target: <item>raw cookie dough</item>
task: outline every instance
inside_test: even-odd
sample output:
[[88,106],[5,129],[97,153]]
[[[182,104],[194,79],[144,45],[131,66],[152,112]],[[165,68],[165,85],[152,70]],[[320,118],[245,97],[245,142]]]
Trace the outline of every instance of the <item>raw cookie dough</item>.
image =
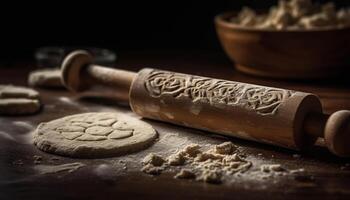
[[11,98],[20,98],[35,99],[39,99],[39,93],[36,91],[32,89],[24,87],[19,86],[7,85],[0,85],[0,99]]
[[61,81],[61,73],[60,69],[40,69],[42,70],[37,70],[30,73],[28,79],[28,85],[32,86],[33,87],[55,88],[64,88],[64,86],[62,82]]
[[33,89],[22,87],[10,85],[0,85],[0,114],[10,115],[27,114],[32,114],[37,112],[40,108],[39,93]]
[[10,98],[6,99],[0,99],[0,114],[16,115],[17,114],[29,114],[37,112],[40,108],[40,104],[38,100],[29,99],[19,98]]
[[313,3],[311,0],[279,0],[278,5],[271,7],[268,13],[260,14],[249,8],[243,8],[237,17],[233,17],[230,21],[233,23],[246,27],[251,27],[259,29],[288,30],[304,30],[324,28],[342,28],[350,26],[350,8],[342,8],[337,11],[335,4],[331,2],[324,4]]
[[87,113],[68,116],[45,123],[39,125],[34,133],[34,144],[40,149],[47,152],[65,156],[85,158],[93,158],[114,156],[121,155],[141,150],[152,144],[157,137],[157,133],[149,124],[129,116],[117,113],[109,113],[104,112],[100,113]]

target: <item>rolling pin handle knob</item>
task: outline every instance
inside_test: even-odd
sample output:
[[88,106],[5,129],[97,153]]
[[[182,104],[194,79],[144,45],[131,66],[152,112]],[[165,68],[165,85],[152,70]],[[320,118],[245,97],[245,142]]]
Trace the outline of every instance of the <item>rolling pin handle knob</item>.
[[112,94],[113,98],[122,102],[129,102],[129,93],[130,87],[134,78],[136,77],[137,73],[130,71],[118,69],[114,69],[93,64],[94,59],[92,55],[87,52],[82,50],[78,50],[71,53],[65,58],[62,64],[61,71],[61,78],[63,83],[67,89],[74,92],[78,92],[90,89],[90,92],[100,93],[101,97],[105,94]]
[[335,154],[341,157],[346,157],[350,156],[350,148],[349,144],[350,138],[350,111],[348,110],[341,110],[332,114],[327,121],[326,125],[325,126],[324,136],[325,142],[329,150],[333,152]]
[[78,50],[80,51],[75,51],[66,56],[62,64],[61,69],[62,74],[61,75],[61,79],[66,88],[70,90],[70,91],[77,92],[85,89],[89,86],[88,85],[84,80],[81,75],[83,68],[87,67],[88,65],[92,64],[93,60],[93,59],[92,55],[87,52],[83,50]]

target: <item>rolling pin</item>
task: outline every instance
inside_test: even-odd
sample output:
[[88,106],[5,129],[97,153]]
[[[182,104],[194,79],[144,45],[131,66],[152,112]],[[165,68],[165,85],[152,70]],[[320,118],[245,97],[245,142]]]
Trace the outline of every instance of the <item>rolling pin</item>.
[[230,81],[147,68],[141,70],[137,73],[123,70],[109,68],[92,64],[93,58],[90,54],[84,51],[76,51],[69,54],[62,63],[62,80],[64,84],[70,91],[77,92],[88,90],[95,86],[107,88],[121,100],[128,102],[133,112],[145,118],[153,119],[193,128],[199,129],[226,135],[284,147],[289,149],[302,150],[313,145],[318,137],[324,138],[328,149],[337,156],[346,157],[350,155],[350,111],[344,110],[338,111],[329,116],[323,113],[320,100],[316,95],[308,93],[290,90]]

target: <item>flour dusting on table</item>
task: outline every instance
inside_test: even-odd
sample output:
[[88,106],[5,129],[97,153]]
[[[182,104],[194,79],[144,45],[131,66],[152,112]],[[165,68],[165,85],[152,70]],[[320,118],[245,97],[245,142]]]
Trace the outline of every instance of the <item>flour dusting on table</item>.
[[[231,142],[225,142],[218,145],[208,145],[208,149],[204,150],[204,147],[197,144],[190,144],[164,158],[161,155],[152,153],[148,154],[142,161],[143,167],[141,171],[148,174],[154,175],[158,175],[165,171],[173,171],[177,172],[174,177],[177,179],[192,179],[198,181],[217,184],[221,183],[228,179],[233,179],[242,178],[242,175],[249,171],[251,172],[247,175],[252,179],[263,180],[268,178],[272,178],[276,176],[283,176],[295,171],[296,173],[304,171],[302,170],[293,170],[289,171],[284,167],[279,164],[262,164],[257,160],[251,159],[247,159],[245,155],[238,151],[238,148]],[[253,169],[253,165],[260,166],[257,168]]]

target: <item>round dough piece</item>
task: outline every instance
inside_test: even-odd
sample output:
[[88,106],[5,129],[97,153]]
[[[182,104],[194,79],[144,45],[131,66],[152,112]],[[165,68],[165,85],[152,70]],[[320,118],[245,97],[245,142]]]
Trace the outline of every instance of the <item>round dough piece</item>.
[[0,114],[12,115],[27,114],[31,114],[36,112],[40,109],[40,105],[39,100],[32,99],[18,98],[10,98],[6,99],[0,99]]
[[8,85],[0,85],[0,114],[5,115],[16,115],[31,114],[35,113],[40,110],[41,104],[40,106],[39,94],[38,92],[32,89],[18,86]]
[[83,158],[96,158],[118,156],[142,150],[151,145],[157,137],[157,133],[152,126],[138,119],[123,114],[102,112],[100,113],[87,113],[68,116],[45,123],[39,125],[34,133],[34,144],[40,149],[46,152],[52,153],[65,156]]
[[30,73],[28,79],[28,85],[35,87],[52,88],[64,88],[64,86],[62,82],[61,81],[61,71],[58,69],[40,69],[42,70],[37,70]]
[[32,89],[24,87],[11,85],[0,85],[0,97],[1,99],[8,98],[22,98],[35,99],[39,99],[39,93],[36,91]]

